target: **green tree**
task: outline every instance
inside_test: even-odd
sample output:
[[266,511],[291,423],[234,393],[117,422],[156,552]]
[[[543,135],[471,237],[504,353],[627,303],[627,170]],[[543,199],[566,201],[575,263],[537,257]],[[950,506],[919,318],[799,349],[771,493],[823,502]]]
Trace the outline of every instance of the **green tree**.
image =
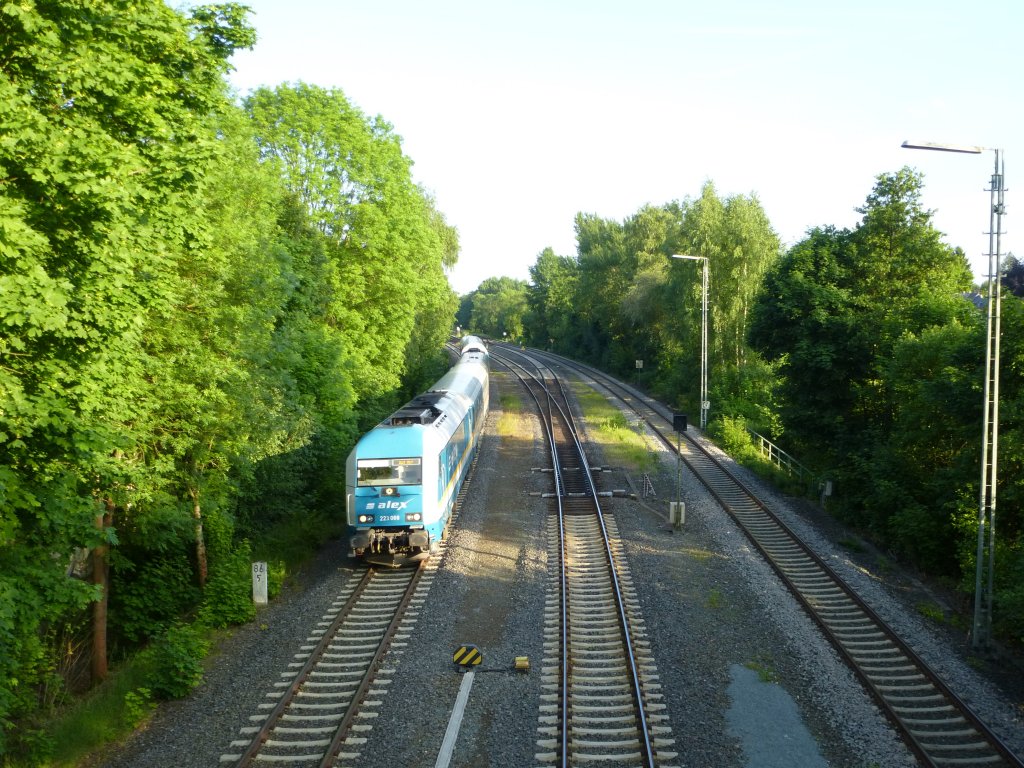
[[421,192],[422,214],[426,226],[420,229],[422,240],[416,248],[419,258],[417,289],[418,293],[412,332],[405,350],[405,388],[400,397],[403,401],[428,387],[448,365],[447,355],[443,351],[443,345],[451,334],[455,320],[458,298],[451,288],[445,272],[457,263],[459,246],[457,229],[449,225],[431,197]]
[[[175,270],[175,258],[196,232],[201,179],[217,145],[207,119],[226,105],[226,55],[253,39],[239,6],[206,7],[193,22],[157,1],[131,4],[102,0],[48,5],[7,4],[0,8],[0,134],[0,342],[0,677],[0,750],[11,717],[31,708],[34,686],[48,674],[49,665],[38,628],[96,600],[95,674],[105,674],[105,548],[117,542],[113,515],[153,487],[154,468],[141,463],[135,424],[148,420],[147,375],[140,353],[149,317],[174,305],[173,288],[162,278]],[[67,577],[68,557],[78,547],[94,547],[96,587]]]
[[[1002,299],[1002,326],[999,445],[999,486],[998,490],[999,520],[997,530],[994,621],[996,629],[1019,642],[1024,641],[1024,299],[1005,293]],[[974,574],[975,549],[965,543],[961,550],[962,569],[965,574]],[[966,526],[971,541],[976,541],[976,510],[972,509],[972,524]],[[978,429],[975,420],[973,434],[977,441]],[[981,401],[975,390],[979,411]],[[979,371],[975,382],[982,381]]]
[[634,263],[626,252],[624,227],[622,223],[602,219],[593,215],[577,214],[575,225],[579,269],[575,310],[580,331],[580,347],[577,353],[582,359],[612,371],[613,348],[621,339],[616,309],[620,300],[632,282]]
[[[670,207],[646,206],[623,222],[622,264],[631,277],[611,308],[616,341],[610,357],[613,369],[624,375],[640,375],[644,379],[654,376],[663,355],[667,326],[672,313],[669,297],[669,244],[679,238],[679,220]],[[640,371],[635,369],[637,359],[646,366]]]
[[574,308],[578,275],[578,265],[575,259],[556,255],[551,248],[545,248],[538,256],[534,265],[530,267],[531,282],[527,294],[528,311],[524,321],[524,330],[528,342],[532,345],[568,353],[576,348],[580,335],[576,326]]
[[402,153],[399,139],[382,118],[366,118],[340,91],[301,84],[258,89],[244,103],[253,122],[263,158],[277,167],[290,191],[296,196],[323,237],[324,253],[330,264],[331,323],[347,342],[345,358],[357,400],[366,400],[397,392],[409,365],[404,353],[417,347],[409,344],[418,318],[430,324],[415,331],[435,340],[450,330],[457,300],[443,277],[443,268],[454,263],[458,237],[435,209],[431,200],[411,181],[410,160]]
[[840,463],[862,449],[892,422],[891,401],[884,391],[883,367],[891,358],[895,344],[906,333],[918,333],[928,326],[942,325],[958,312],[958,293],[970,289],[970,274],[962,253],[940,242],[940,234],[931,224],[931,214],[920,207],[921,176],[905,168],[897,173],[881,175],[861,212],[865,215],[855,230],[816,229],[789,251],[768,276],[754,310],[750,331],[751,343],[770,360],[780,362],[782,375],[783,421],[794,445],[805,455],[816,454]]
[[779,363],[781,376],[782,419],[789,443],[797,455],[817,455],[843,444],[856,407],[850,381],[865,374],[871,363],[870,354],[861,337],[862,304],[849,286],[854,280],[849,266],[852,247],[849,232],[825,228],[812,230],[766,275],[760,296],[753,309],[749,341],[767,360]]
[[1010,254],[1004,262],[1001,275],[1001,283],[1003,287],[1017,298],[1024,298],[1024,262]]
[[853,233],[860,254],[856,276],[860,293],[897,311],[907,302],[914,303],[924,294],[947,295],[971,289],[971,272],[963,252],[941,242],[941,233],[931,225],[932,212],[921,208],[922,175],[905,166],[894,174],[880,174],[863,207],[855,209],[864,216]]
[[459,306],[456,315],[456,320],[457,324],[464,334],[470,327],[473,304],[473,296],[474,292],[462,295],[459,299]]
[[920,204],[921,176],[907,169],[880,176],[862,209],[863,219],[854,230],[816,229],[790,250],[768,276],[753,313],[750,342],[781,370],[781,413],[788,444],[799,455],[816,457],[819,469],[828,470],[839,483],[835,505],[840,514],[926,567],[948,573],[967,537],[977,461],[969,445],[975,441],[981,402],[974,383],[979,381],[981,314],[964,296],[972,284],[963,253],[943,243]]
[[145,447],[150,465],[162,456],[167,464],[166,484],[174,497],[186,500],[193,523],[199,586],[205,586],[208,568],[203,530],[203,497],[224,507],[234,492],[234,479],[252,472],[253,465],[268,457],[303,445],[311,438],[314,419],[311,407],[294,383],[294,368],[276,352],[278,332],[290,319],[287,308],[294,268],[279,245],[276,217],[285,192],[273,170],[259,164],[256,146],[244,115],[232,108],[217,122],[218,150],[205,178],[201,205],[205,220],[164,280],[173,287],[175,302],[162,313],[154,313],[146,330],[144,348],[155,422]]
[[[732,415],[749,415],[758,411],[771,397],[762,362],[750,355],[747,334],[753,303],[766,273],[781,255],[781,244],[757,198],[753,196],[720,197],[712,183],[706,182],[698,199],[684,201],[676,206],[681,231],[673,245],[675,253],[706,257],[709,274],[708,365],[713,414],[733,411]],[[674,262],[670,276],[670,295],[682,300],[684,310],[672,318],[674,347],[687,349],[686,358],[671,360],[671,371],[663,378],[691,393],[691,402],[696,406],[696,371],[692,350],[699,349],[701,286],[701,264]]]
[[976,478],[981,397],[977,387],[978,351],[982,346],[982,323],[966,302],[960,318],[899,339],[882,373],[891,399],[892,422],[886,438],[876,443],[869,456],[871,482],[863,495],[864,516],[861,523],[881,534],[892,549],[905,553],[924,569],[938,574],[954,574],[963,543],[959,538],[972,528],[971,519],[977,515]]
[[527,308],[527,296],[528,286],[525,281],[503,276],[495,278],[489,278],[481,283],[477,290],[472,293],[472,306],[469,326],[474,332],[500,340],[519,341],[523,339],[524,327],[523,323]]
[[[900,337],[884,370],[885,390],[891,397],[892,425],[885,439],[874,444],[867,462],[871,481],[863,493],[863,522],[881,534],[888,547],[909,557],[924,570],[947,577],[969,594],[973,589],[977,533],[984,339],[986,333],[984,313],[969,303],[955,298],[946,322]],[[1020,480],[1023,463],[1021,424],[1022,369],[1020,352],[1024,329],[1024,305],[1009,294],[1003,298],[1003,363],[1000,376],[999,507],[996,565],[996,625],[1009,637],[1021,637],[1024,630],[1024,595],[1019,587],[1024,559],[1024,483]]]
[[765,271],[779,256],[779,242],[756,198],[739,196],[722,200],[709,182],[698,199],[643,208],[620,223],[581,213],[576,216],[577,258],[558,257],[549,250],[541,253],[532,269],[527,328],[534,343],[546,344],[553,339],[556,348],[623,376],[636,376],[635,360],[645,361],[639,381],[677,404],[697,404],[702,290],[700,269],[669,258],[673,254],[708,255],[711,272],[711,360],[715,399],[725,407],[768,421],[774,375],[759,357],[751,355],[745,339],[753,300]]

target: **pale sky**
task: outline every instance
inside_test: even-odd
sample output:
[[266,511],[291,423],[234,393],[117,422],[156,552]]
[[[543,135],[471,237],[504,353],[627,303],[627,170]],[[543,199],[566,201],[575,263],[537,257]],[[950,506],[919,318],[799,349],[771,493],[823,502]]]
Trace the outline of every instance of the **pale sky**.
[[579,211],[621,221],[644,206],[697,197],[708,179],[721,195],[755,194],[784,243],[791,246],[812,226],[853,226],[877,176],[909,165],[924,173],[923,203],[950,244],[965,248],[977,280],[987,273],[989,193],[995,154],[962,155],[901,149],[905,139],[1001,148],[1006,159],[1006,205],[1001,252],[1023,256],[1024,206],[1024,7],[1018,0],[774,0],[522,0],[510,4],[475,0],[241,0],[252,8],[259,39],[253,51],[236,53],[231,83],[243,95],[254,87],[299,81],[341,89],[360,110],[391,122],[413,164],[413,178],[434,196],[439,209],[460,234],[461,256],[449,280],[460,295],[475,289],[486,277],[505,275],[526,280],[539,252],[550,245],[559,255],[575,255],[574,218]]

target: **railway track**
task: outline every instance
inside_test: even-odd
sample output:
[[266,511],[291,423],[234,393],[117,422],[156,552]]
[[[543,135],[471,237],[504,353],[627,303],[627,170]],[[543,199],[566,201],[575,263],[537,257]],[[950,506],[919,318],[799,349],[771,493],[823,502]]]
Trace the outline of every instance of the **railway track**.
[[574,371],[636,412],[671,450],[676,452],[745,533],[850,666],[923,765],[938,768],[953,766],[993,766],[1021,768],[1024,763],[852,589],[763,502],[721,463],[687,434],[682,442],[673,433],[671,412],[661,405],[596,370],[553,356],[541,355],[548,364]]
[[231,763],[240,768],[257,764],[284,763],[295,766],[327,766],[352,764],[359,759],[361,745],[372,725],[375,710],[391,682],[390,671],[381,664],[389,649],[402,645],[417,616],[412,608],[421,602],[430,585],[437,559],[432,568],[426,560],[414,569],[367,568],[360,578],[352,578],[295,658],[272,692],[265,694],[270,701],[260,706],[261,712],[249,718],[258,724],[241,729],[240,738],[230,746],[241,751],[221,755],[221,764]]
[[[476,456],[455,501],[445,536],[440,540],[438,552],[410,567],[366,566],[361,576],[351,578],[317,625],[267,698],[250,720],[257,724],[240,728],[239,738],[231,743],[232,751],[221,755],[220,762],[242,768],[255,765],[282,764],[299,767],[334,768],[360,765],[361,751],[390,684],[393,670],[386,666],[388,652],[404,647],[447,549],[448,532],[454,527],[473,481],[477,460]],[[459,350],[449,343],[448,352],[455,357]]]
[[545,610],[543,688],[536,757],[538,764],[564,767],[597,761],[618,766],[668,767],[676,756],[653,657],[644,630],[644,623],[613,519],[602,512],[592,474],[579,439],[566,394],[551,370],[531,370],[531,362],[519,363],[509,354],[496,355],[492,346],[492,358],[500,361],[523,382],[541,413],[551,453],[554,489],[547,531],[550,563],[556,564]]

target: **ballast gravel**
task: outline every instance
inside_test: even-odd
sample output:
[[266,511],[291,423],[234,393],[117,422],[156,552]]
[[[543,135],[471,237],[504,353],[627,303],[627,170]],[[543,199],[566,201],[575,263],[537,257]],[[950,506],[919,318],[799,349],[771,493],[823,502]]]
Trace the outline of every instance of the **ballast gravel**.
[[[658,463],[648,476],[655,495],[642,496],[643,480],[610,467],[599,476],[602,490],[638,491],[639,498],[610,498],[604,509],[617,519],[658,669],[677,754],[663,766],[733,768],[762,765],[736,726],[756,697],[736,695],[737,667],[757,674],[740,676],[746,686],[772,686],[771,696],[785,696],[827,765],[854,768],[902,768],[917,764],[850,671],[717,503],[684,471],[680,487],[687,520],[679,531],[667,525],[668,502],[677,496],[675,456],[648,434],[647,442]],[[549,585],[546,521],[549,511],[545,440],[526,402],[508,405],[521,396],[515,383],[496,371],[492,377],[492,408],[472,484],[422,610],[405,641],[388,658],[394,681],[381,702],[356,767],[435,767],[465,675],[452,663],[455,649],[467,643],[478,647],[484,662],[473,670],[471,687],[447,766],[521,768],[539,765],[538,715],[543,703],[544,611]],[[233,632],[210,659],[205,681],[188,699],[162,705],[147,724],[117,749],[90,764],[114,768],[209,768],[217,766],[247,725],[341,587],[360,567],[348,559],[344,542],[333,542],[282,596],[260,612],[256,621]],[[1024,702],[1011,686],[1007,693],[967,664],[963,640],[946,627],[926,623],[913,608],[919,583],[893,570],[880,572],[869,555],[849,552],[833,542],[841,537],[817,508],[775,494],[742,468],[732,467],[874,607],[1019,754],[1024,752]],[[773,751],[786,748],[787,722],[756,713],[775,733]],[[604,462],[599,445],[588,456],[594,466]],[[528,658],[529,671],[512,669],[517,657]]]

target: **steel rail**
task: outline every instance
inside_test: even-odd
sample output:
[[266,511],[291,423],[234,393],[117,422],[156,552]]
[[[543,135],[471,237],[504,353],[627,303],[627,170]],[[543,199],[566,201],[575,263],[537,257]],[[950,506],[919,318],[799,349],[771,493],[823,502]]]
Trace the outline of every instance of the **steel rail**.
[[[599,381],[604,388],[640,416],[671,451],[679,451],[682,460],[736,522],[852,669],[884,713],[900,732],[911,751],[926,765],[937,768],[954,765],[999,765],[1024,768],[1024,763],[999,737],[858,594],[744,483],[688,434],[686,448],[695,454],[684,456],[660,427],[636,405],[636,400],[671,426],[671,413],[634,389],[591,367],[541,352],[542,359],[556,359],[559,365],[582,372]],[[839,630],[835,621],[830,623],[813,592],[809,598],[806,577],[804,587],[793,574],[799,569],[791,563],[785,564],[775,550],[786,545],[767,542],[772,536],[757,532],[758,525],[745,518],[740,505],[749,503],[808,560],[874,625],[887,642],[895,646],[915,669],[949,704],[991,749],[990,753],[953,757],[946,754],[956,750],[981,749],[975,744],[965,745],[973,736],[954,726],[948,734],[924,731],[921,727],[935,721],[920,720],[923,709],[914,710],[905,704],[909,696],[890,689],[878,667],[870,667],[853,649],[857,646],[849,634]],[[948,743],[956,738],[961,738],[961,745]],[[815,586],[816,595],[824,594],[820,586]],[[627,393],[628,397],[615,394],[614,390]],[[854,620],[844,617],[843,622],[848,625]]]
[[253,762],[271,732],[278,724],[299,690],[308,679],[330,645],[338,629],[350,616],[352,608],[356,605],[372,579],[376,569],[370,568],[363,575],[360,582],[342,607],[311,653],[309,657],[255,735],[250,745],[235,764],[235,768],[248,768]]
[[396,610],[395,615],[385,631],[384,636],[373,657],[364,676],[352,697],[352,705],[348,708],[335,733],[318,768],[331,768],[344,742],[348,737],[351,726],[382,662],[392,643],[405,616],[427,566],[427,560],[423,560],[418,563],[415,572]]
[[[507,357],[496,355],[492,353],[492,359],[502,362],[509,371],[519,379],[536,404],[547,437],[555,484],[555,496],[557,507],[557,521],[559,533],[559,542],[560,636],[562,656],[560,687],[560,711],[567,720],[569,709],[569,692],[568,661],[565,655],[569,646],[569,596],[567,567],[565,517],[563,504],[564,492],[561,463],[558,459],[557,443],[553,428],[553,414],[550,407],[550,395],[541,387],[544,393],[543,404],[541,396],[527,381],[528,371]],[[569,729],[564,719],[560,730],[559,749],[559,761],[562,766],[569,766]],[[524,376],[517,371],[516,367],[523,371]]]
[[[247,768],[258,762],[273,759],[262,753],[276,729],[280,727],[289,712],[336,642],[339,634],[351,624],[355,612],[372,593],[376,580],[382,576],[394,577],[397,572],[393,569],[371,568],[366,570],[359,582],[323,633],[299,671],[294,677],[261,725],[246,750],[235,764],[237,768]],[[383,659],[406,616],[408,605],[415,594],[428,563],[425,559],[410,573],[408,582],[403,587],[402,596],[395,605],[393,615],[381,633],[372,657],[366,662],[360,681],[353,692],[339,694],[340,703],[348,702],[332,733],[330,740],[316,746],[326,747],[326,752],[292,757],[291,762],[316,763],[325,768],[333,763],[340,746],[349,735],[350,727],[379,671]],[[283,742],[276,745],[276,749],[300,747]]]
[[[545,427],[549,437],[556,477],[561,477],[559,453],[554,436],[554,420],[556,409],[570,441],[574,456],[578,461],[601,532],[604,555],[609,571],[618,623],[623,637],[632,698],[637,719],[641,758],[645,767],[652,768],[656,765],[650,727],[646,715],[645,699],[632,640],[634,635],[628,615],[617,571],[617,562],[610,543],[610,536],[593,479],[593,475],[579,436],[566,393],[559,378],[552,371],[547,370],[565,406],[554,397],[540,366],[530,359],[540,376],[495,349],[492,344],[491,357],[500,359],[525,385],[548,422]],[[560,763],[564,768],[570,765],[569,742],[569,682],[568,671],[570,664],[568,571],[565,561],[567,548],[563,499],[565,486],[563,481],[557,492],[558,515],[562,604],[562,686],[561,697],[563,717],[560,739]],[[536,390],[542,391],[547,407],[541,405],[542,396]],[[525,377],[515,369],[523,370]]]
[[[617,574],[616,559],[611,547],[609,534],[593,477],[593,473],[580,440],[574,417],[569,403],[569,399],[564,390],[561,379],[554,377],[565,406],[563,416],[569,426],[575,448],[581,461],[583,470],[596,511],[596,516],[601,529],[605,555],[613,576],[612,583],[615,595],[620,624],[627,638],[632,637],[632,629],[625,607],[625,602]],[[631,643],[627,643],[628,663],[632,681],[633,694],[636,704],[640,728],[645,737],[642,744],[645,764],[653,767],[655,763],[654,752],[651,742],[650,730],[647,722],[639,671]]]

